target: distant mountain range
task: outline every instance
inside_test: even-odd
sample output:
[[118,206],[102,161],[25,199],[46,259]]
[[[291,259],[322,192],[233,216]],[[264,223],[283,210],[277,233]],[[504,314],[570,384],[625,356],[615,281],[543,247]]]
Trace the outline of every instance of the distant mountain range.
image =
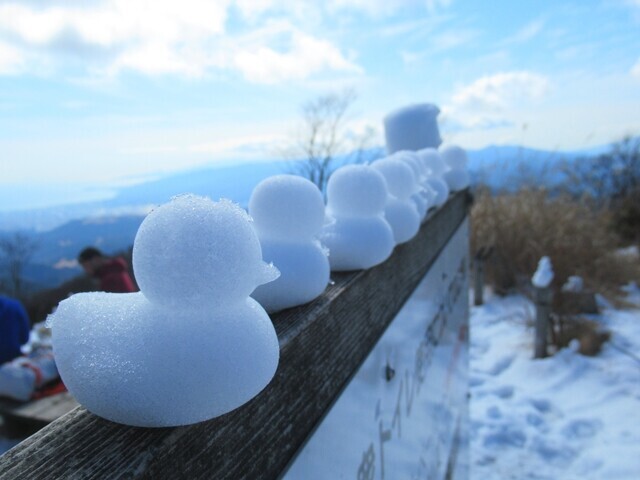
[[[243,206],[247,205],[253,188],[263,179],[275,174],[290,172],[295,169],[295,163],[283,161],[267,161],[258,163],[245,163],[236,165],[195,169],[119,189],[114,197],[108,200],[13,212],[0,212],[0,229],[11,235],[10,231],[20,230],[30,235],[39,245],[26,272],[27,279],[36,286],[54,286],[82,272],[73,260],[84,246],[95,245],[109,254],[128,249],[132,245],[136,232],[146,213],[151,207],[165,202],[175,195],[190,193],[209,196],[215,200],[224,197],[229,198]],[[522,180],[522,176],[537,179],[541,182],[560,182],[562,176],[554,169],[559,163],[602,153],[607,147],[578,152],[552,152],[513,146],[494,146],[468,152],[470,173],[475,182],[480,181],[496,188],[506,188]]]

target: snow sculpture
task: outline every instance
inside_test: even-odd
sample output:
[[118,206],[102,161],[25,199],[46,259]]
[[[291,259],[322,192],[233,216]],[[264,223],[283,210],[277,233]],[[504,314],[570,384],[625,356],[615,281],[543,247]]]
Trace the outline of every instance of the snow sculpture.
[[373,162],[372,167],[379,171],[385,178],[388,189],[387,201],[385,207],[385,218],[390,225],[394,234],[394,241],[398,244],[406,242],[415,236],[419,229],[421,219],[415,204],[411,200],[411,196],[417,192],[419,187],[411,170],[406,164],[397,158],[387,157]]
[[410,167],[414,175],[415,180],[417,181],[418,189],[415,193],[411,195],[411,199],[416,206],[420,219],[424,219],[429,208],[431,198],[429,194],[426,190],[423,184],[426,179],[426,169],[420,161],[419,161],[415,152],[407,151],[400,151],[391,156],[402,161]]
[[532,278],[532,283],[534,287],[541,288],[547,288],[551,283],[554,277],[554,274],[551,262],[548,256],[543,256],[539,261],[537,269]]
[[327,187],[327,222],[324,227],[321,240],[329,248],[329,263],[332,271],[346,271],[370,268],[383,262],[390,256],[395,246],[392,229],[383,216],[387,197],[387,186],[383,175],[369,165],[347,165],[336,170],[329,179]]
[[566,281],[561,290],[565,292],[581,293],[584,289],[584,282],[581,276],[569,276]]
[[124,294],[98,292],[77,294],[62,302],[50,319],[54,352],[60,374],[69,390],[79,402],[95,414],[115,422],[136,426],[157,427],[185,425],[202,421],[221,415],[242,405],[261,391],[269,382],[276,370],[279,357],[279,345],[273,325],[263,308],[248,296],[257,285],[274,280],[278,275],[277,269],[263,262],[259,241],[248,216],[241,208],[229,201],[214,202],[206,198],[188,195],[181,196],[151,212],[141,224],[134,242],[133,263],[141,292]]
[[253,191],[249,204],[249,214],[254,218],[254,226],[261,242],[263,258],[266,262],[271,262],[279,269],[281,276],[273,282],[259,286],[252,295],[269,313],[309,302],[321,294],[325,289],[329,281],[330,269],[326,251],[321,245],[317,238],[321,233],[325,215],[324,198],[316,185],[304,178],[292,175],[275,175],[261,182]]
[[441,141],[437,123],[437,117],[440,111],[435,105],[429,104],[417,104],[408,106],[389,113],[383,120],[385,131],[386,144],[388,153],[392,154],[398,151],[405,150],[411,150],[415,151],[429,147],[436,148],[440,145]]
[[458,191],[468,187],[470,182],[469,175],[467,169],[467,156],[465,151],[460,147],[453,145],[440,146],[439,152],[448,169],[443,175],[444,179],[447,183],[451,191]]
[[447,166],[436,149],[432,148],[426,148],[417,152],[418,158],[423,164],[429,172],[426,178],[425,183],[434,191],[435,195],[433,202],[434,206],[439,208],[447,201],[450,191],[448,184],[442,177],[447,170]]

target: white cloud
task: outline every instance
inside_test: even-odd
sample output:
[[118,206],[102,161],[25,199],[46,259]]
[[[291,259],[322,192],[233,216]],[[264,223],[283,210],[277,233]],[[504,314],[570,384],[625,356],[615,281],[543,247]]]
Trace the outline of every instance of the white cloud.
[[353,73],[362,73],[361,68],[347,60],[337,48],[327,41],[315,38],[295,29],[289,33],[288,48],[284,53],[265,46],[259,46],[254,49],[242,49],[235,54],[234,64],[249,81],[260,83],[276,83],[290,79],[299,80],[324,70],[332,70]]
[[[630,72],[632,76],[639,80],[640,80],[640,58],[639,58],[631,69]],[[640,0],[638,0],[639,1],[640,3]]]
[[9,74],[17,72],[21,68],[24,63],[24,56],[21,51],[7,44],[0,42],[0,74]]
[[449,103],[442,108],[443,119],[466,128],[487,128],[511,122],[512,118],[512,110],[520,107],[528,101],[539,99],[549,91],[550,83],[546,77],[535,73],[523,71],[507,72],[482,77],[470,84],[460,88],[453,94]]
[[[202,76],[213,70],[239,71],[249,81],[269,83],[303,79],[325,71],[361,72],[360,68],[347,59],[334,43],[302,30],[298,24],[265,20],[258,26],[232,33],[225,30],[232,0],[154,0],[107,0],[103,2],[87,4],[56,2],[41,7],[9,1],[0,3],[0,34],[14,44],[0,45],[0,74],[24,62],[22,51],[31,53],[33,58],[64,71],[65,63],[72,57],[80,57],[87,73],[113,76],[124,70],[133,70],[147,75],[172,74],[190,77]],[[241,15],[255,19],[265,12],[280,7],[272,0],[236,0]],[[271,24],[279,24],[273,32]],[[32,70],[39,67],[32,63]]]

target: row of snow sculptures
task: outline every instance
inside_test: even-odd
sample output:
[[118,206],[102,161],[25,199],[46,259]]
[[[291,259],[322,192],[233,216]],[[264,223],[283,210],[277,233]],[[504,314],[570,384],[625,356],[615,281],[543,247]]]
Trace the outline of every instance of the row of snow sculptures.
[[384,262],[391,254],[395,245],[394,234],[389,224],[384,217],[388,197],[387,184],[383,175],[376,169],[367,165],[347,165],[336,170],[329,179],[327,187],[327,222],[323,230],[321,240],[329,248],[329,260],[332,271],[345,271],[367,269]]
[[312,182],[299,176],[289,175],[277,175],[268,178],[257,185],[251,196],[249,204],[249,213],[254,220],[254,226],[258,234],[262,248],[263,259],[276,265],[282,275],[274,281],[260,286],[251,294],[269,313],[306,303],[316,298],[325,290],[330,278],[330,268],[326,249],[322,247],[318,239],[323,227],[325,212],[324,200],[320,191]]
[[263,262],[260,244],[246,211],[229,201],[214,202],[206,198],[185,194],[151,212],[140,226],[134,242],[133,265],[142,292],[127,294],[117,294],[100,292],[77,294],[62,302],[51,319],[54,352],[61,377],[73,396],[90,411],[111,421],[134,426],[157,427],[186,425],[216,417],[237,408],[255,396],[268,384],[275,373],[279,359],[279,343],[271,320],[260,304],[248,296],[257,286],[278,278],[278,269]]
[[385,178],[388,190],[387,200],[385,206],[385,217],[392,229],[395,243],[399,244],[407,242],[416,235],[420,227],[421,218],[412,197],[419,189],[415,176],[410,167],[399,158],[390,156],[378,160],[372,163],[372,167],[379,171]]

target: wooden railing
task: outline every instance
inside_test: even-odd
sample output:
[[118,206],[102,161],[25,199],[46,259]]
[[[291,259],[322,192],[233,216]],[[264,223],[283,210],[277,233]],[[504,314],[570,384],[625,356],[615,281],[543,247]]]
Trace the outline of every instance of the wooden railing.
[[334,282],[321,297],[311,303],[271,316],[279,337],[281,353],[278,370],[273,380],[263,392],[241,408],[213,420],[186,427],[152,429],[123,426],[100,418],[79,407],[55,421],[0,457],[0,479],[117,478],[168,478],[265,479],[279,476],[352,377],[394,317],[468,214],[469,196],[465,191],[451,196],[443,207],[431,214],[414,239],[396,248],[390,259],[378,266],[368,270],[332,275]]

